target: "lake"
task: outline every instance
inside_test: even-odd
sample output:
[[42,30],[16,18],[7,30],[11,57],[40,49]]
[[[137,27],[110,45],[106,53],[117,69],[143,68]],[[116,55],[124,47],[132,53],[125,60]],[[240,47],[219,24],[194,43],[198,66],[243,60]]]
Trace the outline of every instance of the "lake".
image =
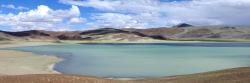
[[65,58],[65,60],[55,65],[55,70],[56,70],[65,74],[84,75],[102,77],[136,77],[140,78],[151,77],[157,77],[177,75],[190,74],[204,72],[212,71],[230,68],[241,67],[246,67],[250,66],[250,43],[159,43],[151,44],[76,44],[54,45],[36,46],[26,47],[8,48],[14,50],[18,50],[32,52],[42,54],[50,54]]

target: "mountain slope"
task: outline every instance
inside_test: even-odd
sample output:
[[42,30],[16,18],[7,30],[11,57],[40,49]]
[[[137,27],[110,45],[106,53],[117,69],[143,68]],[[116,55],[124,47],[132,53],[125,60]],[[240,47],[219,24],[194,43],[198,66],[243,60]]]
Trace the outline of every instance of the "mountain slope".
[[2,31],[0,32],[0,36],[1,40],[4,40],[8,38],[8,40],[21,40],[34,41],[38,41],[40,40],[45,41],[49,41],[68,40],[77,40],[96,41],[107,41],[105,40],[112,41],[136,41],[143,40],[152,39],[152,38],[140,33],[136,32],[125,31],[120,29],[108,28],[101,28],[101,29],[82,31],[70,31],[62,32],[64,31],[59,32],[49,31],[35,30],[16,32],[8,32]]
[[93,30],[81,31],[60,31],[58,32],[52,31],[32,30],[28,31],[12,32],[0,31],[0,40],[14,40],[33,41],[49,41],[70,40],[74,40],[95,41],[122,41],[131,42],[135,41],[154,40],[184,40],[188,39],[199,40],[203,39],[228,40],[240,39],[245,40],[250,40],[250,28],[235,27],[215,26],[192,26],[186,25],[189,27],[181,28],[176,27],[172,28],[162,27],[158,28],[140,29],[128,28],[124,29],[106,28],[102,28]]
[[123,30],[134,31],[141,33],[142,33],[149,36],[157,36],[163,38],[161,39],[169,40],[173,40],[190,39],[242,39],[249,40],[250,38],[250,28],[234,27],[229,27],[219,26],[221,27],[213,26],[191,26],[193,27],[179,28],[160,28],[142,29],[125,29]]

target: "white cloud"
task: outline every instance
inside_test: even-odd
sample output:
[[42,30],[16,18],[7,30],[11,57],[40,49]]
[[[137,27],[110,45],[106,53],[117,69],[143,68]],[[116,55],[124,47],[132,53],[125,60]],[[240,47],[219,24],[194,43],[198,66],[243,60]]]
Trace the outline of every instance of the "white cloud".
[[[165,24],[163,23],[166,23],[161,21],[165,21],[164,18],[157,18],[161,16],[153,16],[157,14],[146,13],[136,14],[129,14],[113,13],[101,13],[97,15],[93,15],[93,18],[92,19],[96,21],[93,23],[92,24],[96,25],[95,26],[108,27],[125,28],[138,27],[136,28],[141,27],[139,28],[147,26],[148,27],[153,27],[157,25],[158,26],[164,26]],[[162,22],[159,22],[160,21]]]
[[34,29],[39,30],[68,30],[70,29],[67,24],[66,22],[72,21],[68,19],[84,19],[80,17],[80,12],[78,7],[76,6],[72,6],[71,9],[65,10],[54,10],[45,5],[41,5],[37,7],[37,9],[26,11],[28,12],[20,12],[17,14],[11,14],[13,13],[5,14],[0,14],[0,24],[3,25],[11,27],[12,29],[17,31],[24,30],[30,30]]
[[6,8],[18,10],[28,10],[29,8],[21,6],[16,6],[12,4],[9,4],[5,5],[1,5],[2,8]]
[[[106,26],[117,27],[122,27],[122,26],[136,23],[135,19],[134,21],[132,17],[132,16],[122,14],[114,13],[102,13],[104,14],[100,14],[93,17],[93,19],[97,21],[96,25],[97,24],[98,24],[102,26]],[[111,24],[113,25],[110,25]]]
[[133,13],[137,13],[150,12],[154,11],[153,12],[159,11],[159,8],[157,7],[159,3],[159,1],[155,0],[60,0],[60,2],[67,4],[72,4],[84,7],[92,7],[103,11],[116,12]]
[[162,6],[164,10],[163,11],[169,16],[168,18],[172,20],[178,20],[181,22],[187,22],[195,24],[206,25],[214,25],[218,24],[233,25],[250,25],[246,23],[245,22],[250,15],[250,13],[245,11],[247,11],[250,10],[250,5],[249,0],[194,0],[192,1],[180,3],[168,3]]
[[87,20],[86,19],[82,18],[77,17],[79,18],[71,18],[69,22],[70,23],[83,23]]
[[190,23],[196,25],[250,25],[248,22],[250,21],[250,0],[189,0],[181,1],[165,2],[158,0],[60,0],[60,2],[67,4],[71,4],[80,6],[85,7],[91,7],[96,9],[100,11],[104,11],[106,13],[93,13],[94,18],[96,21],[89,24],[97,24],[101,26],[105,25],[108,26],[117,26],[121,27],[132,26],[155,27],[172,25],[183,22]]
[[60,2],[68,4],[72,4],[85,7],[91,7],[99,9],[111,10],[115,9],[112,7],[116,5],[120,2],[118,1],[110,1],[96,0],[90,0],[86,1],[74,0],[76,1],[68,0],[60,0]]

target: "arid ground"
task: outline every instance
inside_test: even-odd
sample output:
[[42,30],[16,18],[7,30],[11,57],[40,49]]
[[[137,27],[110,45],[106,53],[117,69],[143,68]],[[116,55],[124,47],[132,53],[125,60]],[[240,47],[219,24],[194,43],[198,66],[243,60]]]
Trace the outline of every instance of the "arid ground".
[[236,69],[231,69],[219,71],[211,72],[197,74],[178,76],[167,77],[157,78],[148,79],[134,80],[111,80],[100,78],[91,77],[83,76],[74,76],[68,75],[54,74],[50,74],[30,75],[26,75],[6,76],[0,76],[0,82],[3,83],[249,83],[250,79],[250,68],[234,68]]

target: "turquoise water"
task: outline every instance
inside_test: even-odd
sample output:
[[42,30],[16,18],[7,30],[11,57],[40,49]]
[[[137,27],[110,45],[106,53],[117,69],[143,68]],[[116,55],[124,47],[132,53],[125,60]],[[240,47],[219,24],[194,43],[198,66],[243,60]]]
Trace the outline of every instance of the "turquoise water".
[[58,63],[55,68],[58,71],[67,74],[87,75],[91,76],[104,77],[156,77],[176,75],[188,74],[204,72],[237,67],[243,67],[250,66],[250,44],[246,43],[241,44],[237,43],[175,43],[169,44],[100,44],[64,45],[55,45],[39,46],[29,47],[9,48],[11,49],[38,53],[45,54],[53,54],[66,59],[62,62]]

